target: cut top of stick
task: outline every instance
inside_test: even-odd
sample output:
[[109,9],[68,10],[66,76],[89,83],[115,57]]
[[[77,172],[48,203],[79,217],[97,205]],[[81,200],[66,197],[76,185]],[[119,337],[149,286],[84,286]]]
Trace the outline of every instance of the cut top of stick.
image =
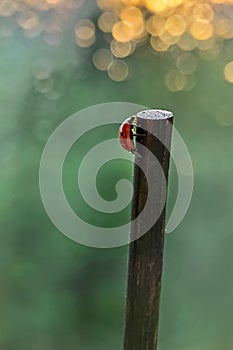
[[169,111],[164,110],[150,109],[152,110],[147,110],[137,113],[137,117],[141,119],[151,119],[155,120],[168,119],[173,118],[173,113]]

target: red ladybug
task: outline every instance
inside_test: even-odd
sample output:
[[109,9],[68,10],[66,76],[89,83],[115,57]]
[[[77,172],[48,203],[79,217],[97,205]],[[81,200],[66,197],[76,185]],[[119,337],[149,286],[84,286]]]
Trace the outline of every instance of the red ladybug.
[[129,152],[135,153],[134,139],[133,141],[134,131],[134,126],[132,117],[131,117],[127,119],[121,124],[119,131],[119,137],[121,145],[121,146]]

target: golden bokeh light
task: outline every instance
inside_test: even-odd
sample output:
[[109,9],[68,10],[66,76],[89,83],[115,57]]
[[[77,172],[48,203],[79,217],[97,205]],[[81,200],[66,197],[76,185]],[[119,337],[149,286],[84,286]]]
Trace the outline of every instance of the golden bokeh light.
[[122,0],[122,4],[123,3],[127,5],[135,5],[133,6],[140,5],[141,4],[141,0]]
[[152,36],[150,40],[150,43],[153,49],[158,52],[163,52],[167,51],[167,50],[169,47],[169,45],[161,41],[160,38]]
[[114,56],[118,58],[124,58],[130,55],[133,51],[134,46],[133,45],[131,42],[124,42],[124,43],[116,41],[117,40],[112,40],[111,45],[111,51]]
[[132,28],[129,23],[122,21],[118,21],[113,27],[112,36],[113,34],[114,39],[120,42],[127,42],[131,40],[132,38]]
[[120,42],[126,42],[139,38],[144,34],[145,28],[145,22],[142,14],[140,10],[137,8],[133,6],[126,6],[120,13],[120,20],[116,23],[115,23],[113,27],[112,32],[114,39]]
[[103,71],[107,71],[109,67],[113,61],[113,56],[111,52],[109,50],[105,49],[100,49],[96,51],[93,56],[93,63],[97,69]]
[[137,25],[139,20],[140,21],[143,18],[142,13],[137,7],[133,6],[127,6],[123,8],[120,14],[121,19]]
[[[65,32],[69,23],[73,31],[72,42],[82,48],[92,47],[96,52],[92,52],[94,66],[98,69],[106,71],[113,81],[124,81],[129,75],[128,64],[121,60],[129,56],[140,46],[149,43],[154,54],[162,56],[169,55],[175,62],[167,71],[165,82],[170,91],[185,91],[195,86],[195,78],[194,74],[198,66],[198,60],[203,59],[209,61],[216,59],[224,50],[222,50],[224,40],[230,41],[233,37],[233,0],[95,0],[101,12],[91,19],[80,19],[80,7],[85,4],[85,0],[0,0],[0,17],[3,17],[3,23],[0,29],[0,37],[11,37],[18,29],[25,37],[32,38],[41,37],[48,46],[53,47],[64,44]],[[233,72],[232,63],[228,62],[224,70],[224,77],[228,82],[233,83]],[[95,46],[96,38],[100,39],[100,32],[102,32],[103,46],[108,48],[96,51]],[[233,55],[229,53],[225,60],[233,61]],[[40,84],[36,82],[37,90],[40,90]]]
[[172,8],[175,8],[182,4],[185,1],[183,0],[161,0],[157,1],[153,0],[146,0],[145,3],[147,8],[152,12],[159,13],[163,12],[168,11]]
[[98,19],[98,25],[101,30],[106,33],[111,33],[114,25],[118,20],[118,16],[113,12],[104,12]]
[[97,3],[100,9],[105,10],[110,10],[119,11],[122,7],[123,9],[123,2],[122,4],[121,0],[97,0]]
[[129,73],[129,68],[126,62],[125,62],[121,60],[114,60],[108,69],[108,74],[110,78],[114,81],[119,82],[125,81],[128,77]]
[[194,6],[193,15],[194,18],[198,19],[202,19],[210,21],[213,20],[214,16],[214,11],[210,4],[206,2],[207,3],[202,2],[204,3],[199,3]]
[[186,28],[186,23],[183,17],[178,15],[173,15],[169,17],[168,18],[166,21],[165,27],[168,33],[174,36],[178,36],[183,34],[185,32]]
[[161,35],[159,37],[163,43],[167,44],[169,46],[176,44],[179,41],[180,37],[181,36],[175,36],[170,34],[170,33],[166,31]]
[[131,38],[133,39],[138,37],[141,36],[144,31],[144,25],[145,27],[144,20],[144,19],[141,11],[136,7],[132,6],[127,6],[129,7],[126,7],[121,11],[120,16],[122,20],[123,21],[129,25],[130,30],[131,34]]
[[93,45],[95,41],[96,38],[95,33],[95,26],[93,22],[89,20],[81,20],[76,24],[75,28],[76,42],[78,46],[85,48],[87,48]]
[[191,24],[190,29],[190,31],[193,37],[198,40],[206,40],[210,38],[213,34],[213,26],[210,21],[209,21],[205,19],[197,19]]
[[[143,34],[144,39],[143,42],[147,41],[149,36],[150,43],[154,50],[159,52],[168,51],[173,45],[177,45],[182,51],[191,51],[197,48],[205,52],[202,57],[217,57],[217,49],[215,46],[215,38],[219,37],[226,38],[233,38],[233,0],[201,0],[197,1],[191,0],[111,0],[98,0],[98,4],[103,11],[111,11],[111,16],[116,15],[119,19],[112,27],[112,33],[115,40],[122,43],[133,42],[137,43],[137,37]],[[225,5],[232,7],[232,11],[226,11]]]
[[233,83],[233,61],[232,61],[228,63],[227,64],[224,69],[224,74],[225,78],[228,82]]
[[53,5],[55,5],[60,3],[64,0],[46,0],[47,3]]
[[[79,36],[80,34],[80,28],[82,33],[83,28],[86,29],[86,28],[92,30],[93,32],[95,31],[95,27],[94,23],[90,20],[86,19],[81,19],[83,20],[79,20],[76,24],[75,28],[75,32],[76,36]],[[82,34],[81,35],[82,37]]]
[[164,18],[156,15],[152,15],[154,16],[150,16],[148,20],[146,22],[146,28],[147,32],[153,36],[158,36],[163,34],[165,30],[165,24],[166,22]]

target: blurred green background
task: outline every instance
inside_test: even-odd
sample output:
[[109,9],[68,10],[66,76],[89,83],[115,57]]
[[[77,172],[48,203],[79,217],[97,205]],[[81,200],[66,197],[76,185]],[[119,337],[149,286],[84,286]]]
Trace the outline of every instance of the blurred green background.
[[[232,330],[233,310],[232,298],[233,292],[232,270],[233,266],[232,204],[233,188],[232,184],[233,130],[233,86],[224,80],[223,69],[227,61],[233,57],[231,40],[221,42],[221,52],[215,60],[207,61],[198,56],[198,67],[195,87],[189,91],[170,92],[164,83],[164,61],[169,68],[170,60],[169,53],[153,54],[148,45],[140,46],[133,55],[126,60],[130,70],[130,79],[120,83],[110,80],[106,73],[97,71],[90,60],[93,49],[78,49],[72,39],[68,28],[59,46],[49,46],[41,36],[26,39],[10,19],[0,18],[2,28],[8,26],[13,32],[12,36],[5,30],[0,38],[0,45],[1,191],[0,298],[0,349],[5,350],[21,349],[44,350],[62,349],[103,350],[117,350],[121,348],[124,328],[124,319],[128,246],[107,250],[84,247],[68,239],[57,230],[50,221],[43,207],[39,193],[38,174],[40,158],[47,140],[54,129],[70,115],[86,107],[101,103],[115,101],[128,102],[174,111],[175,125],[187,144],[193,163],[195,175],[195,184],[192,202],[186,217],[174,233],[166,236],[162,291],[159,346],[159,350],[212,350],[233,348],[233,334]],[[68,198],[75,208],[81,211],[83,216],[92,220],[102,220],[80,203],[74,178],[74,166],[106,130],[97,134],[93,133],[73,147],[65,165],[64,183]],[[131,163],[108,164],[99,178],[100,193],[109,201],[115,197],[115,182],[122,177],[131,178]],[[54,85],[53,94],[48,94],[47,86],[37,86],[33,74],[33,68],[38,60],[48,62],[50,67]],[[173,203],[176,191],[176,174],[173,164],[170,173],[169,203]],[[79,17],[90,17],[95,21],[97,9],[85,4]],[[107,219],[111,224],[128,219],[129,211],[128,207],[120,216]],[[99,35],[94,48],[101,47],[103,38]],[[117,126],[108,131],[113,136],[117,131]],[[108,183],[109,178],[115,179]]]

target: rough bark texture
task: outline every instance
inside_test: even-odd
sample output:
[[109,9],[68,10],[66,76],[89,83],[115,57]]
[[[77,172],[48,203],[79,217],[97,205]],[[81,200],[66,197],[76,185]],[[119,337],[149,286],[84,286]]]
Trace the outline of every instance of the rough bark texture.
[[[144,235],[130,244],[129,253],[128,280],[126,315],[126,323],[124,345],[124,350],[153,350],[157,349],[158,331],[159,307],[162,271],[164,242],[165,222],[165,206],[158,220],[150,230]],[[171,141],[173,117],[171,113],[160,115],[161,110],[156,113],[148,115],[136,115],[136,125],[139,125],[138,134],[146,134],[143,136],[137,136],[137,141],[149,149],[160,163],[164,172],[166,180],[168,180],[168,174],[170,153],[169,153]],[[136,218],[143,209],[147,199],[147,175],[151,175],[151,155],[142,154],[142,158],[136,155],[139,164],[143,164],[148,174],[144,174],[140,167],[135,164],[134,173],[134,192],[132,208],[132,219]],[[162,191],[161,193],[162,180],[160,174],[154,175],[153,197],[155,208],[161,204]],[[140,230],[140,222],[136,225],[132,224],[131,229],[131,237],[137,237]],[[154,137],[151,133],[159,134],[162,142],[156,137]],[[153,210],[147,213],[148,217],[153,214]],[[151,132],[144,133],[144,127]]]

